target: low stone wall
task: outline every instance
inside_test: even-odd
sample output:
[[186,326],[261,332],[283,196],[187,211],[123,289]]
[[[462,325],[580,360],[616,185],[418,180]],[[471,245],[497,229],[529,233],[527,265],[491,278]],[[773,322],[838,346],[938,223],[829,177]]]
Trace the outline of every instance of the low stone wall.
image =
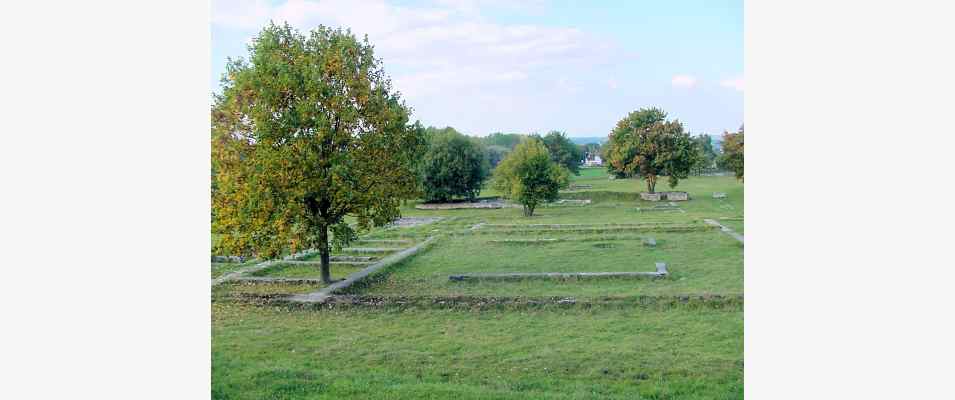
[[249,257],[239,256],[211,256],[211,262],[218,263],[242,263],[251,259]]
[[390,227],[395,228],[405,228],[412,227],[429,224],[439,221],[443,219],[443,217],[402,217],[395,221],[390,224]]
[[297,261],[311,256],[318,252],[317,249],[309,249],[285,257],[281,259],[265,261],[254,265],[242,268],[214,279],[211,282],[211,286],[215,286],[223,282],[231,280],[263,270],[284,261]]
[[455,281],[482,280],[514,280],[537,279],[557,279],[561,280],[572,279],[616,278],[661,278],[668,275],[665,263],[659,262],[656,265],[656,271],[652,272],[584,272],[562,273],[494,273],[462,274],[450,275],[448,280]]
[[[303,261],[287,260],[275,263],[274,265],[299,265],[319,267],[321,266],[321,261]],[[330,260],[329,265],[351,265],[355,266],[362,265],[370,265],[374,263],[374,261],[350,261],[334,260]]]
[[415,246],[390,255],[362,270],[349,275],[346,279],[336,282],[315,292],[302,295],[295,295],[283,299],[290,302],[311,303],[323,303],[337,291],[344,289],[365,278],[374,273],[391,266],[415,254],[428,248],[438,237],[432,236]]
[[544,203],[543,205],[544,207],[575,206],[588,205],[593,202],[589,199],[562,199],[549,203]]
[[497,230],[481,230],[473,231],[474,234],[496,234],[501,235],[532,234],[544,232],[585,233],[606,233],[615,232],[619,233],[626,232],[687,232],[704,231],[714,229],[713,227],[705,225],[691,224],[675,224],[671,225],[622,226],[594,227],[568,228],[559,228],[543,229],[541,228]]
[[668,205],[656,205],[652,207],[637,207],[635,210],[639,212],[667,212],[669,211],[686,213],[683,209],[675,205],[671,205],[667,204]]
[[719,228],[721,232],[733,238],[743,245],[744,242],[744,237],[731,229],[725,226],[714,220],[710,219],[704,219],[703,221],[707,224],[714,226]]
[[497,244],[518,244],[522,245],[535,244],[550,244],[565,241],[567,241],[563,239],[551,238],[544,238],[540,239],[511,239],[489,240],[488,243]]
[[671,191],[664,194],[667,200],[672,201],[686,201],[690,199],[687,192]]
[[686,201],[690,200],[689,194],[687,192],[677,191],[671,191],[669,192],[658,192],[654,193],[640,192],[639,194],[641,199],[647,201],[659,201],[663,200],[674,201]]
[[640,192],[639,194],[641,199],[647,201],[659,201],[663,199],[663,195],[660,193],[654,193]]
[[502,201],[496,201],[492,202],[478,202],[456,203],[447,203],[419,204],[415,206],[416,209],[425,210],[440,210],[463,209],[499,209],[504,207],[505,203]]
[[278,295],[255,295],[245,294],[234,298],[240,301],[288,306],[293,309],[324,309],[358,307],[408,309],[498,309],[519,310],[526,309],[603,308],[615,308],[628,309],[639,308],[664,310],[674,308],[699,309],[697,308],[741,310],[744,302],[743,294],[672,295],[602,296],[598,297],[544,296],[476,296],[468,295],[434,296],[407,295],[391,296],[356,295],[334,295],[321,304],[289,302],[286,297]]

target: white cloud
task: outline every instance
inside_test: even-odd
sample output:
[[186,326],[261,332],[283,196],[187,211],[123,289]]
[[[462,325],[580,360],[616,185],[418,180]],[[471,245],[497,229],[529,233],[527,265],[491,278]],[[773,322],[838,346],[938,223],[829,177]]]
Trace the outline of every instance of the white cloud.
[[[593,74],[593,69],[617,61],[623,52],[612,42],[573,28],[524,24],[504,24],[491,22],[481,16],[481,11],[493,6],[511,11],[517,2],[502,0],[439,0],[430,6],[398,6],[382,0],[363,0],[360,7],[348,0],[290,0],[276,6],[260,0],[214,1],[212,23],[218,27],[253,34],[271,20],[280,23],[286,21],[304,33],[320,25],[349,27],[358,37],[366,35],[375,47],[375,55],[383,59],[385,70],[393,79],[394,86],[415,109],[415,117],[443,124],[465,123],[463,113],[498,112],[504,104],[541,108],[547,105],[535,104],[557,101],[549,93],[576,93],[581,91],[583,82],[572,82],[563,77],[578,77]],[[539,2],[522,4],[524,11],[543,6]],[[602,86],[604,91],[615,88],[618,84],[614,81]],[[453,101],[448,100],[447,93],[454,93]],[[530,110],[508,110],[528,114]],[[460,125],[463,129],[482,130]],[[482,116],[481,125],[488,119]]]
[[744,86],[745,82],[743,77],[739,77],[735,78],[727,79],[721,81],[719,86],[730,88],[732,88],[737,91],[742,92],[744,91]]
[[695,87],[698,83],[698,79],[692,76],[688,75],[675,75],[671,80],[672,87],[688,89]]
[[244,29],[258,29],[268,22],[270,15],[273,11],[272,7],[266,0],[213,0],[212,5],[211,22],[215,25]]

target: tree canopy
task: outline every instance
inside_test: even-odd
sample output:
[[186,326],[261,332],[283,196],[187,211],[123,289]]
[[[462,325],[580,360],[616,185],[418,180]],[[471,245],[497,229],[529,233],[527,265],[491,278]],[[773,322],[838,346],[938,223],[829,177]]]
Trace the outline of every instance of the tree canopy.
[[359,42],[351,32],[320,26],[306,36],[286,25],[268,25],[252,41],[249,47],[249,61],[229,60],[220,95],[216,96],[212,111],[212,141],[215,189],[213,231],[223,236],[216,249],[228,253],[273,258],[282,254],[318,246],[321,257],[321,279],[329,283],[329,229],[337,248],[356,238],[355,229],[344,221],[346,216],[351,217],[359,230],[386,224],[398,217],[400,201],[417,195],[416,161],[424,149],[424,135],[420,123],[409,124],[410,111],[390,83],[367,38]]
[[514,148],[527,136],[515,133],[510,133],[494,132],[483,138],[484,143],[489,146],[500,146],[509,149],[509,150]]
[[722,155],[717,159],[718,166],[727,170],[734,172],[736,178],[742,180],[744,177],[744,128],[742,125],[737,133],[724,132],[723,136],[722,151]]
[[465,197],[473,200],[480,192],[483,183],[489,172],[489,166],[485,156],[484,146],[476,139],[463,135],[452,128],[448,127],[443,129],[428,128],[429,147],[421,163],[421,176],[424,194],[426,201],[448,201],[456,197]]
[[540,138],[548,150],[551,156],[551,160],[566,168],[575,175],[579,175],[580,165],[584,155],[579,146],[575,144],[568,138],[564,132],[556,131],[552,131]]
[[608,162],[608,171],[620,177],[639,176],[646,181],[648,192],[653,193],[659,176],[667,176],[669,187],[675,187],[680,180],[687,177],[692,167],[696,165],[699,154],[689,134],[684,132],[682,124],[678,121],[667,121],[665,112],[657,108],[645,108],[630,113],[619,121],[609,136],[608,141],[604,146],[605,157]]
[[512,149],[497,145],[485,145],[486,153],[486,157],[490,168],[492,169],[496,167],[506,156]]
[[518,202],[523,205],[523,212],[525,216],[532,216],[535,209],[539,204],[557,199],[559,189],[565,187],[569,184],[569,175],[566,169],[552,161],[548,150],[542,141],[531,138],[526,138],[500,163],[494,171],[494,187],[503,193],[504,197]]

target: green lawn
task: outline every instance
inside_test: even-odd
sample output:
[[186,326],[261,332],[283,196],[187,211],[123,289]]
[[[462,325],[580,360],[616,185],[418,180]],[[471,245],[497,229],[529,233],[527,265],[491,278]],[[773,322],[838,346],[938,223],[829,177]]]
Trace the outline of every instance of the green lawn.
[[[321,272],[318,266],[295,264],[279,264],[251,274],[251,276],[264,277],[297,278],[321,278]],[[364,266],[359,266],[335,264],[330,264],[330,270],[332,279],[344,279],[346,276],[359,270]]]
[[[535,217],[523,218],[520,208],[443,210],[420,210],[413,208],[416,203],[410,202],[401,210],[403,216],[433,216],[454,217],[462,224],[467,221],[484,221],[492,223],[633,223],[645,221],[700,221],[704,218],[742,217],[744,208],[743,197],[743,184],[730,176],[693,177],[680,181],[675,190],[689,192],[691,201],[675,202],[686,213],[666,212],[638,212],[636,208],[648,208],[668,202],[653,202],[638,200],[637,193],[645,190],[644,181],[636,179],[624,179],[608,180],[605,172],[601,169],[582,169],[581,176],[573,177],[573,184],[591,184],[594,188],[561,193],[561,198],[590,199],[595,203],[585,206],[543,207],[535,211]],[[668,191],[664,177],[657,187],[657,191]],[[728,196],[724,199],[712,198],[713,192],[724,192]],[[481,193],[482,196],[493,196],[497,193],[489,189]]]
[[323,287],[322,283],[297,284],[299,283],[273,283],[251,282],[226,282],[213,287],[212,293],[213,297],[220,300],[224,297],[243,294],[252,295],[296,294],[313,292]]
[[[416,257],[398,268],[380,283],[371,286],[364,293],[378,295],[397,295],[411,293],[419,295],[560,296],[590,297],[595,296],[673,295],[694,294],[742,294],[743,262],[741,248],[735,240],[715,230],[704,232],[676,233],[649,233],[658,242],[656,247],[648,248],[638,239],[581,241],[587,239],[613,236],[539,234],[531,237],[564,238],[568,240],[549,244],[520,245],[490,243],[491,240],[514,237],[494,235],[460,235],[445,239],[428,252]],[[548,272],[621,272],[654,271],[657,261],[667,262],[671,276],[665,279],[643,279],[623,278],[561,281],[553,280],[527,280],[512,282],[455,282],[448,279],[448,275],[463,273]]]
[[410,312],[376,310],[310,311],[216,303],[213,307],[213,399],[414,399],[418,398],[493,399],[735,399],[742,398],[742,355],[743,319],[741,311],[689,310],[651,311],[646,310],[482,311],[421,310]]
[[[265,295],[303,293],[321,288],[321,284],[225,284],[213,288],[213,399],[592,399],[738,399],[743,397],[743,312],[739,302],[721,308],[670,306],[646,307],[625,302],[614,307],[589,306],[550,307],[456,308],[432,304],[424,307],[382,306],[347,306],[300,308],[244,302],[241,294]],[[693,200],[676,203],[686,212],[639,212],[660,203],[638,201],[635,195],[645,187],[638,180],[608,180],[603,169],[584,169],[574,183],[594,185],[593,189],[562,193],[563,198],[592,199],[592,205],[540,207],[533,218],[524,218],[518,208],[470,210],[416,210],[412,201],[402,206],[403,217],[441,216],[442,221],[411,228],[378,228],[364,234],[365,239],[408,239],[418,242],[433,234],[440,238],[429,250],[394,266],[347,293],[370,297],[404,296],[574,297],[580,299],[719,295],[743,295],[743,248],[738,242],[715,229],[687,232],[644,232],[643,228],[600,232],[543,230],[539,227],[484,227],[472,232],[474,224],[669,224],[703,226],[702,219],[712,218],[742,234],[743,184],[730,177],[693,177],[680,183],[676,190],[688,190]],[[661,279],[546,280],[451,282],[449,274],[503,272],[584,272],[653,271],[655,261],[667,262],[671,276]],[[260,276],[316,277],[316,267],[295,265],[261,271]],[[553,243],[533,244],[494,243],[514,239],[560,239]],[[340,278],[360,268],[334,265],[333,278]],[[406,247],[365,242],[354,247]],[[657,247],[644,246],[643,238],[654,237]],[[727,192],[727,199],[712,199],[712,192]],[[669,190],[662,178],[657,190]]]
[[254,260],[250,260],[243,263],[211,262],[211,278],[215,279],[221,276],[234,271],[240,268],[256,264],[261,261]]

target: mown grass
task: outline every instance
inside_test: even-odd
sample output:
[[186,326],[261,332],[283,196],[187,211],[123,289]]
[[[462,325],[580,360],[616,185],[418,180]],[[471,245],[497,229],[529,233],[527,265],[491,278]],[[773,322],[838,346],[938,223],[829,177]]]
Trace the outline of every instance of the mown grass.
[[[251,274],[251,276],[262,277],[297,278],[321,278],[321,272],[319,266],[296,264],[278,264]],[[330,264],[330,271],[333,280],[342,279],[359,270],[364,266],[357,266],[337,264]]]
[[[713,218],[742,234],[743,185],[731,177],[690,177],[675,189],[689,192],[693,200],[677,203],[686,213],[638,212],[634,209],[659,204],[635,199],[644,184],[636,180],[608,180],[603,170],[586,169],[574,181],[594,188],[561,194],[566,198],[592,198],[591,206],[540,207],[533,218],[522,217],[520,208],[420,211],[410,201],[402,207],[402,216],[442,216],[443,221],[411,228],[373,229],[365,238],[409,238],[417,242],[436,234],[441,239],[428,251],[392,267],[349,292],[365,297],[416,296],[425,299],[420,307],[384,306],[320,307],[298,308],[242,302],[242,296],[306,293],[322,285],[282,284],[224,284],[213,288],[212,397],[218,399],[682,399],[738,399],[743,397],[743,314],[739,301],[720,308],[621,305],[610,307],[448,307],[428,302],[429,296],[563,297],[588,298],[651,296],[739,295],[743,293],[743,249],[735,240],[715,230],[675,233],[653,232],[562,232],[493,228],[478,234],[469,229],[476,224],[637,224],[644,223],[701,224],[704,218]],[[514,282],[453,282],[447,279],[451,273],[494,272],[652,271],[656,261],[668,262],[671,276],[664,279],[529,280]],[[314,267],[297,266],[265,273],[312,278]],[[557,238],[557,243],[501,244],[490,240]],[[647,235],[657,240],[654,249],[643,245]],[[333,277],[343,276],[350,270],[333,267]],[[727,192],[727,199],[712,199],[712,192]],[[360,245],[364,247],[398,247],[390,245]],[[669,190],[662,182],[657,190]]]
[[[730,176],[691,177],[681,181],[674,190],[687,191],[692,200],[675,202],[686,213],[672,212],[638,212],[636,208],[648,208],[668,202],[654,202],[639,200],[637,192],[646,191],[643,181],[636,179],[624,179],[608,180],[605,172],[601,169],[583,169],[580,177],[573,177],[573,183],[590,184],[593,188],[561,193],[561,198],[578,199],[591,199],[593,204],[581,206],[543,207],[535,211],[535,216],[530,218],[522,217],[520,208],[440,210],[419,210],[414,208],[415,202],[408,202],[402,209],[402,216],[436,216],[453,217],[459,224],[467,222],[516,223],[631,223],[649,220],[665,220],[675,222],[700,221],[705,218],[736,217],[743,215],[743,184]],[[661,178],[657,191],[670,191],[665,182],[665,178]],[[713,192],[724,192],[728,196],[724,199],[712,198]],[[441,228],[425,226],[418,229],[425,232]],[[482,196],[496,194],[489,189],[482,192]]]
[[[704,232],[670,233],[654,233],[645,235],[656,239],[657,247],[646,247],[640,239],[610,240],[599,241],[602,236],[554,234],[543,231],[523,238],[554,238],[563,240],[553,243],[528,245],[491,243],[492,240],[513,239],[512,236],[490,235],[458,235],[444,239],[431,250],[414,258],[364,289],[361,293],[375,295],[396,295],[414,293],[419,295],[556,296],[590,297],[607,296],[707,294],[737,295],[742,293],[743,261],[741,248],[735,240],[714,230]],[[498,282],[458,282],[448,280],[449,275],[466,273],[559,272],[623,272],[654,271],[656,262],[667,262],[670,276],[664,279],[611,278],[595,280],[529,280]]]
[[736,232],[742,234],[744,233],[744,222],[740,220],[741,221],[731,220],[719,220],[718,222],[727,227],[734,230]]
[[219,284],[212,288],[212,293],[214,298],[238,295],[273,295],[310,293],[319,289],[325,286],[320,283],[309,283],[305,284],[297,283],[248,282],[230,281]]
[[256,264],[261,261],[252,259],[243,263],[211,262],[211,278],[214,279],[231,272],[244,267]]
[[339,399],[343,398],[386,399],[452,398],[459,399],[742,399],[742,312],[702,310],[684,311],[607,310],[535,311],[482,311],[420,310],[413,312],[374,310],[325,311],[321,312],[223,303],[213,304],[213,399]]

